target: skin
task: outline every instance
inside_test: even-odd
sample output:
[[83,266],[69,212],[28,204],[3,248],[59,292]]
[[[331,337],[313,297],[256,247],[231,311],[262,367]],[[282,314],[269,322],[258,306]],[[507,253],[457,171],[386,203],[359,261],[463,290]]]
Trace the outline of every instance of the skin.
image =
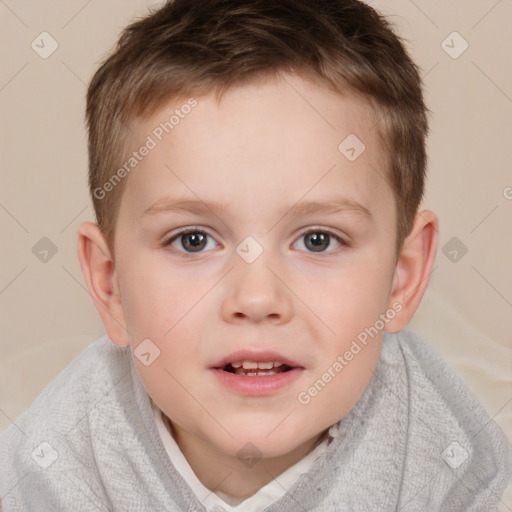
[[[120,203],[113,253],[96,224],[88,222],[79,228],[79,256],[85,279],[112,342],[135,349],[143,339],[149,339],[160,349],[160,355],[149,367],[134,359],[146,390],[170,421],[173,436],[199,479],[208,487],[242,499],[248,497],[310,452],[326,429],[346,415],[364,392],[376,367],[381,348],[382,331],[305,406],[296,397],[320,377],[366,327],[373,326],[381,314],[398,303],[402,309],[384,328],[393,333],[407,326],[425,291],[436,251],[437,217],[427,210],[417,214],[411,232],[397,258],[395,243],[397,221],[393,193],[384,178],[386,157],[375,128],[376,117],[367,104],[353,94],[341,96],[323,86],[291,74],[230,88],[218,102],[213,94],[197,97],[198,105],[142,161],[130,175]],[[303,365],[301,375],[287,388],[267,397],[246,397],[222,387],[209,369],[214,362],[241,348],[276,350]],[[144,216],[145,211],[163,197],[224,203],[227,209],[190,213],[171,211]],[[325,203],[343,198],[359,203],[371,213],[367,218],[360,210],[344,209],[337,213],[298,213],[291,208],[307,201]],[[166,247],[162,243],[184,226],[210,234],[204,251],[187,255],[179,237]],[[182,103],[174,100],[149,118],[134,124],[133,148],[139,147],[154,128]],[[303,232],[310,229],[339,236],[344,242],[332,238],[324,253],[311,251]],[[253,263],[246,263],[235,250],[248,235],[254,237],[264,250]],[[349,134],[355,134],[367,147],[352,163],[337,148]],[[262,453],[262,459],[249,469],[236,454],[249,441]]]

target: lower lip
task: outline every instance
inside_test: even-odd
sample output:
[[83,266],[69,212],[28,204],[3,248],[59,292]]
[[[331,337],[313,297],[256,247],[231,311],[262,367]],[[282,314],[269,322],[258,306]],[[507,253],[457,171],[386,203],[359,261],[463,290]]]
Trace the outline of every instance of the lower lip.
[[227,372],[221,369],[213,368],[213,373],[223,386],[235,392],[250,396],[262,396],[274,394],[289,386],[298,379],[304,368],[294,368],[288,371],[273,375],[259,376],[242,376]]

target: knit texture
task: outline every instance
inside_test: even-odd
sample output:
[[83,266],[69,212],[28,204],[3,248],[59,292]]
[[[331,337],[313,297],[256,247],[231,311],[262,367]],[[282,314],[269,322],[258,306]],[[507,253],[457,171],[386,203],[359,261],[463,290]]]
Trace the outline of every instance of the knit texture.
[[[494,512],[512,473],[509,446],[504,435],[450,367],[415,333],[405,330],[396,334],[385,333],[379,363],[369,385],[356,405],[340,422],[339,433],[308,473],[303,475],[284,496],[264,510],[268,512],[300,511],[331,512],[479,512]],[[0,495],[4,512],[111,511],[115,512],[140,511],[205,511],[204,507],[174,467],[167,454],[157,430],[149,398],[137,374],[130,349],[116,347],[106,336],[88,346],[57,378],[49,384],[31,406],[0,438]]]

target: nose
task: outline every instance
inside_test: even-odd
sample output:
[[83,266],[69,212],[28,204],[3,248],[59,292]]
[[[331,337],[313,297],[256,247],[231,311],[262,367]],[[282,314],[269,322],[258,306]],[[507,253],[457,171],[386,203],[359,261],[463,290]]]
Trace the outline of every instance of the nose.
[[247,263],[242,260],[237,261],[233,270],[229,275],[230,280],[227,290],[227,294],[221,306],[221,314],[224,320],[230,323],[242,323],[246,322],[255,323],[267,322],[276,325],[283,324],[289,322],[292,316],[292,304],[289,290],[279,276],[279,273],[270,268],[267,260],[261,256],[254,263]]

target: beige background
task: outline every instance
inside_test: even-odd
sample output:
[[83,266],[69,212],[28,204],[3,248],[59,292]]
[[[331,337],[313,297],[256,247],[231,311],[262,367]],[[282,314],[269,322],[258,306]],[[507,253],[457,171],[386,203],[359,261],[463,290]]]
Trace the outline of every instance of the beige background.
[[[86,142],[83,121],[85,87],[102,56],[112,47],[121,28],[135,16],[142,15],[151,3],[143,0],[94,0],[42,1],[0,0],[2,64],[0,68],[1,160],[0,220],[2,240],[2,263],[0,271],[0,432],[25,410],[44,386],[88,343],[103,334],[103,327],[84,284],[76,254],[77,228],[84,220],[94,220],[87,189]],[[512,68],[512,0],[383,0],[371,2],[390,18],[409,43],[410,50],[424,72],[427,103],[431,111],[430,174],[424,206],[435,211],[440,218],[439,249],[430,287],[412,325],[448,359],[512,441],[512,227]],[[39,44],[44,30],[59,44],[55,52],[44,60],[31,47],[32,40]],[[42,237],[50,238],[58,252],[46,262],[40,261],[31,250]],[[467,253],[449,254],[454,247],[445,245],[454,237],[467,248]],[[501,509],[512,510],[510,494]],[[469,47],[455,59],[466,41]],[[43,50],[51,48],[48,38]]]

